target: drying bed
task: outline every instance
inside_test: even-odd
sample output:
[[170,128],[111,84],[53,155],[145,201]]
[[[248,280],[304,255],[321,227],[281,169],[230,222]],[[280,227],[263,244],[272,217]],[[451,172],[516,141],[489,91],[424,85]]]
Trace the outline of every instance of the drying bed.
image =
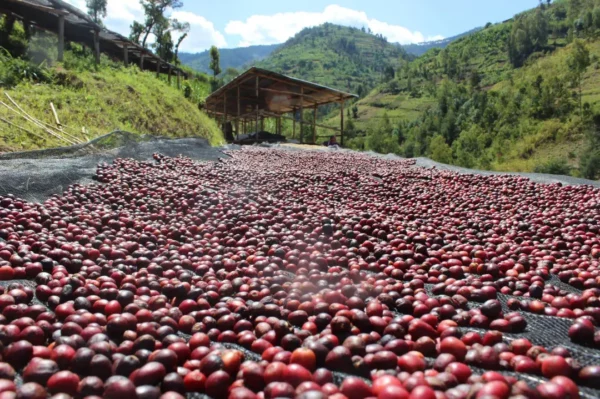
[[459,174],[452,171],[417,167],[413,161],[378,158],[347,152],[297,152],[253,147],[227,152],[228,158],[209,163],[155,154],[151,161],[120,159],[98,164],[94,184],[76,184],[38,204],[9,195],[0,198],[0,350],[0,399],[56,397],[159,398],[321,398],[346,399],[571,398],[600,396],[600,273],[600,190],[593,187],[535,183],[521,176]]

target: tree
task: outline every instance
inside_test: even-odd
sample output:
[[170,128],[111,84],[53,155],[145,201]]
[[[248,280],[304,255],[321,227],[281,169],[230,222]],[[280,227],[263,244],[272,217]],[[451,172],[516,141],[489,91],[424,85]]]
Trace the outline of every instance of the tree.
[[546,18],[546,14],[542,9],[537,9],[535,13],[531,19],[529,19],[528,24],[529,32],[532,39],[533,51],[538,51],[543,49],[547,45],[549,33],[548,22]]
[[174,61],[176,62],[180,61],[178,59],[179,48],[181,44],[187,37],[190,31],[190,24],[187,22],[180,22],[175,19],[171,22],[171,27],[172,31],[178,32],[180,35],[175,45],[174,54]]
[[159,23],[157,25],[156,23],[153,33],[155,37],[155,42],[153,43],[153,47],[157,55],[168,62],[172,62],[174,58],[173,50],[174,46],[172,39],[171,33],[169,29],[169,22],[166,18]]
[[593,24],[594,29],[600,29],[600,7],[595,7],[592,12]]
[[134,21],[130,27],[131,30],[129,38],[134,42],[137,44],[140,44],[141,35],[143,34],[144,30],[144,25],[136,21]]
[[131,32],[130,37],[137,40],[135,41],[145,48],[150,34],[155,33],[157,25],[170,26],[170,20],[165,16],[165,12],[169,9],[174,9],[181,8],[184,3],[180,0],[140,0],[145,16],[145,20],[143,24],[136,21],[131,25]]
[[366,144],[367,149],[380,153],[399,153],[399,148],[398,143],[392,133],[392,129],[390,121],[386,113],[377,126],[369,128],[365,144]]
[[450,164],[452,161],[452,150],[450,146],[446,142],[444,138],[440,135],[436,135],[431,141],[429,148],[430,150],[430,157],[434,160],[446,164]]
[[533,15],[519,17],[513,24],[511,33],[508,39],[508,46],[509,58],[514,67],[521,67],[527,59],[533,52],[543,50],[547,44],[549,33],[548,22],[544,11],[538,8]]
[[86,4],[88,11],[88,15],[90,15],[93,21],[97,24],[102,25],[102,19],[107,16],[107,0],[86,0]]
[[473,90],[478,89],[481,82],[481,77],[477,70],[473,71],[472,72],[470,76],[470,83]]
[[384,79],[387,81],[391,80],[395,78],[395,71],[392,65],[387,65],[384,70]]
[[220,55],[218,50],[216,46],[212,46],[210,49],[210,63],[209,68],[213,71],[213,75],[215,79],[221,72],[220,63]]
[[591,63],[589,52],[589,50],[583,41],[579,40],[575,40],[570,53],[567,59],[567,63],[571,80],[579,89],[579,97],[580,115],[583,119],[582,89],[582,82],[584,74]]

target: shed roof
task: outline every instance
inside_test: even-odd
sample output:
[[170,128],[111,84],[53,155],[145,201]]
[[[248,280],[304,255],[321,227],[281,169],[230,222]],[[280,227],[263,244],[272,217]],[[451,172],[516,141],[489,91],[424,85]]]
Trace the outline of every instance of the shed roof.
[[62,0],[0,0],[0,14],[7,14],[28,22],[41,29],[57,33],[58,29],[58,17],[62,15],[65,19],[65,40],[80,43],[94,49],[94,36],[93,32],[97,31],[101,42],[100,51],[114,58],[124,59],[124,46],[128,47],[129,60],[134,63],[138,63],[143,53],[145,62],[145,69],[156,71],[158,63],[161,71],[166,71],[170,68],[174,71],[178,71],[187,76],[185,72],[178,67],[163,60],[150,51],[118,33],[109,30],[97,24],[83,11]]
[[[238,116],[247,114],[257,109],[280,115],[285,113],[292,112],[301,108],[314,108],[321,105],[344,101],[358,96],[311,82],[288,76],[264,69],[252,67],[210,95],[206,100],[206,108],[213,113],[221,114],[225,113],[232,116]],[[238,88],[239,90],[239,105],[240,109],[238,114]]]

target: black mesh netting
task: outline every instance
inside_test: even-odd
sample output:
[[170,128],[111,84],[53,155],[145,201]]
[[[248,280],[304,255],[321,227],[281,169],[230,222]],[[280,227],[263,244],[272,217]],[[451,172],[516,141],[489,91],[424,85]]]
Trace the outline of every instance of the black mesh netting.
[[[210,147],[206,140],[199,138],[175,139],[147,136],[138,136],[123,132],[113,132],[84,145],[32,152],[0,155],[0,196],[10,194],[34,202],[40,202],[55,194],[61,194],[68,185],[77,183],[84,184],[93,184],[97,183],[94,179],[97,164],[111,161],[117,158],[150,159],[155,152],[168,156],[186,156],[196,160],[214,161],[227,156],[219,149]],[[600,364],[600,351],[570,342],[567,331],[573,322],[568,319],[541,315],[520,311],[527,322],[526,331],[516,334],[504,333],[505,341],[509,342],[518,338],[527,338],[535,345],[540,345],[550,349],[560,345],[567,348],[582,366],[596,364]],[[528,175],[536,181],[550,183],[559,181],[566,184],[599,184],[592,182],[564,177],[545,175]],[[542,377],[501,370],[504,374],[514,376],[533,385],[546,380]],[[569,293],[581,293],[581,291],[559,280],[555,275],[545,282]],[[261,356],[235,344],[225,344],[223,346],[239,350],[244,353],[246,359],[257,361],[261,360]],[[419,159],[418,166],[455,169],[460,172],[475,173],[480,172],[460,169],[434,163],[428,160]],[[581,387],[582,396],[588,398],[600,398],[600,390]],[[509,312],[507,301],[512,298],[521,299],[531,299],[499,294],[498,298],[502,304],[504,312]],[[35,283],[25,280],[0,282],[5,288],[14,283],[19,283],[35,288]],[[334,372],[334,382],[339,385],[348,374]],[[463,332],[473,331],[482,333],[487,331],[475,328],[462,327]],[[206,395],[196,394],[188,394],[188,398],[209,399]],[[484,373],[485,370],[470,366],[475,373]],[[426,285],[426,291],[433,297],[431,285]],[[482,304],[470,301],[468,306],[476,307]],[[32,303],[46,305],[34,298]],[[16,380],[17,384],[23,383],[19,375]],[[382,181],[379,177],[373,175],[374,181]],[[180,334],[184,339],[189,339],[189,335]],[[288,278],[294,278],[294,274],[288,273]]]
[[151,136],[142,136],[120,131],[116,131],[100,137],[85,144],[68,147],[18,153],[9,153],[0,155],[0,195],[12,194],[31,202],[41,202],[54,194],[61,194],[70,184],[93,184],[97,165],[104,162],[111,162],[117,158],[131,158],[141,160],[151,159],[153,153],[160,153],[167,156],[175,157],[181,155],[197,160],[214,161],[225,156],[221,150],[210,146],[206,139],[196,138],[173,139]]

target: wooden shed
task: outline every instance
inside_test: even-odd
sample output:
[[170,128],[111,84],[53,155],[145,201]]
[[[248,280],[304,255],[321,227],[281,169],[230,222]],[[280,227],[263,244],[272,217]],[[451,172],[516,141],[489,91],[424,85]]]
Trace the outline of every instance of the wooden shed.
[[[340,137],[343,146],[344,134],[344,104],[346,100],[357,98],[358,96],[314,83],[291,77],[260,68],[253,67],[248,70],[211,94],[206,100],[206,109],[209,114],[221,121],[224,127],[231,123],[235,126],[235,132],[237,136],[250,131],[259,132],[265,118],[274,118],[277,122],[276,134],[281,134],[281,119],[288,119],[293,121],[293,127],[292,138],[296,136],[296,124],[300,124],[300,131],[299,138],[301,142],[305,141],[302,128],[305,123],[303,116],[305,110],[313,110],[314,116],[309,123],[312,128],[312,142],[317,143],[316,127],[334,130]],[[340,128],[327,126],[316,123],[317,110],[321,105],[336,103],[340,104],[341,119]]]
[[167,73],[170,81],[172,73],[176,75],[180,85],[180,76],[187,77],[187,73],[177,66],[167,62],[148,50],[117,33],[109,30],[97,24],[83,11],[62,0],[0,0],[0,13],[13,21],[18,20],[22,22],[27,32],[32,27],[56,34],[58,39],[58,61],[63,61],[65,42],[69,41],[79,43],[93,49],[97,63],[100,59],[100,53],[106,53],[110,58],[122,60],[126,65],[132,63],[138,64],[141,69],[154,71],[158,74]]

